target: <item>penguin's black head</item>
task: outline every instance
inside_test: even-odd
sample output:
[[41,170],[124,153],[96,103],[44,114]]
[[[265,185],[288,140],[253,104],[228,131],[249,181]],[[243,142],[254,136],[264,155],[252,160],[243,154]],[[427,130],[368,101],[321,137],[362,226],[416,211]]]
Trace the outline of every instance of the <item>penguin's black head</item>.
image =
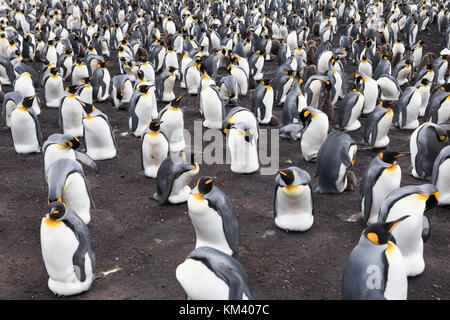
[[87,114],[89,115],[90,114],[95,111],[95,106],[91,104],[83,102],[84,101],[78,100],[81,105],[86,113]]
[[142,70],[138,70],[137,72],[137,76],[139,80],[143,80],[145,75],[145,74]]
[[387,163],[393,164],[397,159],[401,157],[406,156],[406,154],[399,153],[394,151],[390,151],[386,150],[387,151],[380,152],[378,155],[380,159]]
[[439,199],[439,192],[437,191],[434,193],[430,194],[430,195],[427,200],[426,203],[425,207],[425,211],[427,211],[437,206]]
[[51,69],[49,70],[52,75],[56,75],[58,73],[59,69],[60,68],[55,67],[51,67],[53,68],[49,68]]
[[65,215],[67,211],[67,207],[66,206],[63,202],[57,201],[56,201],[49,204],[49,212],[48,214],[50,219],[57,221],[61,220]]
[[84,84],[89,84],[93,77],[91,75],[90,77],[86,77],[81,79],[81,82]]
[[107,62],[105,60],[101,60],[100,62],[99,60],[98,67],[98,68],[102,68],[100,69],[106,68]]
[[64,52],[64,54],[69,55],[73,53],[74,52],[70,49],[65,49]]
[[68,140],[66,142],[66,146],[67,146],[75,150],[76,148],[77,150],[80,146],[80,142],[78,138],[74,137],[72,138],[74,139]]
[[147,84],[138,86],[138,91],[142,93],[147,93],[148,91],[151,87],[151,85],[145,85]]
[[157,120],[152,120],[149,124],[149,129],[155,132],[158,132],[160,130],[160,126],[162,122]]
[[80,87],[81,86],[75,85],[70,85],[72,86],[68,86],[66,89],[67,92],[71,94],[75,94]]
[[206,67],[204,63],[200,63],[199,65],[198,63],[198,70],[203,74],[207,73],[206,72]]
[[332,87],[332,85],[330,81],[328,80],[327,79],[324,83],[325,85],[325,89],[328,91],[330,91]]
[[272,80],[267,79],[263,79],[262,81],[261,79],[261,84],[265,86],[271,85],[270,84]]
[[420,81],[421,84],[424,85],[428,85],[430,82],[430,80],[426,78],[422,78]]
[[432,70],[434,66],[434,64],[428,64],[424,67],[428,70]]
[[356,86],[360,86],[359,85],[362,80],[362,76],[360,74],[356,73],[354,76]]
[[202,177],[198,180],[197,185],[199,193],[203,194],[207,194],[212,191],[213,185],[213,178],[211,177]]
[[175,70],[179,69],[172,66],[169,66],[167,70],[171,73],[175,72]]
[[408,65],[412,65],[413,63],[413,61],[409,59],[408,59],[404,61],[406,62],[405,63]]
[[446,92],[450,92],[450,83],[447,83],[443,85],[440,87],[441,90]]
[[191,152],[187,154],[184,154],[183,156],[183,160],[188,163],[192,165],[195,165],[196,161],[194,160],[198,157],[192,152]]
[[295,73],[294,72],[293,70],[286,70],[285,73],[286,75],[291,76]]
[[376,245],[382,245],[386,244],[390,241],[391,237],[391,233],[399,223],[409,217],[409,215],[406,215],[397,220],[391,222],[381,223],[377,223],[369,225],[366,229],[362,230],[364,235],[368,240]]
[[281,178],[285,183],[288,186],[292,185],[295,179],[295,174],[293,170],[289,169],[284,169],[279,172]]
[[299,113],[299,120],[304,124],[305,124],[310,121],[311,117],[312,119],[312,114],[309,110],[305,109],[302,109]]
[[174,107],[178,107],[180,105],[180,101],[182,100],[183,95],[182,95],[178,97],[177,98],[170,101],[169,104],[170,106]]
[[26,108],[30,108],[33,104],[33,102],[36,96],[34,95],[32,96],[31,96],[23,98],[22,103],[22,105]]

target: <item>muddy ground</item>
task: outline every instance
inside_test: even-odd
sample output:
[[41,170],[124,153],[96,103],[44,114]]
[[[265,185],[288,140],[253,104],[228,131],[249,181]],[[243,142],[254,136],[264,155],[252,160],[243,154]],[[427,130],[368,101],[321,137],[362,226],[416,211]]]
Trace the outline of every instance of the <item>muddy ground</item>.
[[[129,135],[121,135],[128,131],[127,112],[116,110],[109,102],[95,105],[108,115],[115,132],[119,148],[117,158],[106,161],[98,161],[99,173],[87,168],[85,172],[96,206],[89,226],[97,259],[97,273],[116,271],[96,280],[88,292],[64,299],[94,300],[101,299],[159,299],[163,300],[184,299],[184,291],[175,278],[175,269],[195,247],[195,236],[187,211],[187,204],[159,206],[150,198],[156,189],[156,182],[143,176],[140,159],[140,140]],[[240,250],[236,257],[245,268],[256,299],[279,300],[330,300],[341,299],[341,279],[344,266],[352,249],[357,243],[363,228],[361,221],[352,219],[358,210],[357,190],[337,195],[314,194],[315,220],[311,229],[304,233],[286,233],[275,226],[273,218],[274,175],[242,175],[231,173],[229,165],[201,164],[199,177],[206,174],[216,177],[215,184],[231,198],[240,226]],[[9,129],[1,128],[0,136],[0,299],[57,299],[47,287],[48,278],[41,255],[40,242],[40,223],[47,210],[47,198],[43,188],[42,167],[42,154],[17,155],[14,150]],[[425,273],[408,281],[408,299],[431,300],[450,298],[449,239],[449,209],[437,207],[428,213],[431,224],[431,237],[425,245],[424,255],[426,266]],[[317,187],[314,163],[307,163],[301,158],[300,143],[280,139],[279,167],[297,166],[308,171],[313,178],[313,188]],[[195,98],[186,95],[183,100],[185,127],[193,133],[193,122],[202,121]],[[57,110],[43,107],[40,119],[44,140],[51,134],[58,132]],[[391,129],[389,149],[405,152],[409,151],[410,130]],[[359,150],[354,169],[357,179],[361,178],[368,163],[378,152],[371,150]],[[437,52],[442,48],[442,40],[434,27],[418,36],[429,44],[425,50]],[[412,177],[407,170],[410,165],[409,156],[399,160],[403,173],[402,186],[426,183]],[[118,75],[117,57],[114,51],[111,58],[111,76]],[[365,119],[361,117],[363,128],[350,134],[357,143],[361,142]],[[275,62],[266,63],[264,71],[269,75],[276,67]],[[274,115],[281,120],[282,108],[275,108]],[[250,106],[249,96],[241,99],[241,105]],[[349,76],[353,75],[355,68],[351,66],[346,70]],[[186,93],[176,84],[176,95]],[[264,129],[278,129],[278,125]],[[5,87],[4,91],[10,91],[12,87]],[[44,104],[43,92],[39,95]],[[165,106],[160,102],[158,110]],[[336,124],[336,118],[330,127]]]

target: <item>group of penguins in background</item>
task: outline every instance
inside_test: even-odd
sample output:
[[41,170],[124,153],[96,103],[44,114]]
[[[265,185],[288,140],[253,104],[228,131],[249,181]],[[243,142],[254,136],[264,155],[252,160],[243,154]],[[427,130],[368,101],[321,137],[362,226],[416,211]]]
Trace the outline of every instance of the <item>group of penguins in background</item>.
[[[365,227],[343,271],[342,294],[343,299],[407,299],[407,278],[419,275],[424,271],[423,245],[429,236],[429,221],[424,213],[437,205],[450,205],[450,146],[444,147],[450,128],[450,84],[449,69],[450,51],[449,2],[430,0],[381,1],[369,0],[197,0],[159,1],[115,0],[15,1],[0,0],[0,79],[2,90],[2,122],[10,131],[17,154],[42,153],[44,176],[50,210],[41,223],[41,248],[50,290],[56,295],[73,295],[89,290],[95,279],[95,255],[88,226],[94,206],[82,165],[97,169],[96,162],[117,157],[117,143],[107,115],[93,105],[105,102],[128,113],[129,133],[141,139],[142,167],[147,177],[157,180],[157,192],[152,196],[160,205],[186,203],[196,236],[196,247],[176,270],[176,278],[190,299],[254,299],[245,269],[233,256],[238,250],[238,224],[231,201],[216,185],[212,177],[201,177],[192,189],[188,186],[200,170],[195,155],[185,151],[182,97],[175,97],[174,87],[179,85],[187,94],[196,96],[204,127],[224,131],[231,154],[231,171],[245,175],[259,171],[257,148],[259,127],[277,122],[271,113],[274,107],[283,107],[281,137],[300,142],[303,160],[315,162],[319,193],[342,193],[357,181],[351,171],[358,148],[350,133],[361,129],[360,117],[366,116],[363,147],[381,150],[368,165],[359,187],[360,215]],[[274,222],[282,230],[305,232],[312,227],[314,219],[313,193],[310,174],[296,166],[278,171],[275,179]],[[411,174],[425,184],[400,187],[402,171],[396,161],[407,154],[388,150],[390,129],[394,126],[401,130],[413,130],[410,139]],[[48,108],[57,108],[59,116],[59,128],[43,142],[38,116]],[[431,27],[437,25],[436,41],[443,42],[440,53],[426,52],[426,45],[418,36]],[[369,269],[379,268],[379,286],[368,286]],[[276,61],[277,69],[268,78],[264,66],[267,61]],[[107,68],[110,62],[119,64],[120,74],[112,76]],[[243,96],[251,96],[251,109],[239,105]],[[338,129],[329,130],[337,111]],[[349,66],[356,67],[356,74],[345,73]],[[111,61],[111,51],[117,51],[117,61]],[[157,102],[168,103],[158,112]],[[30,64],[42,63],[37,72]],[[44,103],[37,96],[43,91]]]

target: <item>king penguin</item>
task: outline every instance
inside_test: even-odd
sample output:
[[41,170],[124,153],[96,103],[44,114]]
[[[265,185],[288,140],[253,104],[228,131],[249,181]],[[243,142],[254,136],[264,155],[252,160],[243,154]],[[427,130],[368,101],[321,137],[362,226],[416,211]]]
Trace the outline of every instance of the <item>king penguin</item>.
[[345,300],[406,300],[408,283],[405,266],[405,262],[401,251],[392,240],[391,234],[401,222],[410,216],[403,216],[395,221],[373,224],[364,229],[357,246],[353,249],[347,262],[344,268],[342,282],[342,298]]
[[151,120],[156,116],[157,112],[157,105],[155,105],[155,102],[149,91],[152,85],[140,85],[137,89],[133,94],[128,108],[128,120],[130,132],[137,137],[141,137],[144,131],[148,126]]
[[166,203],[177,204],[187,202],[191,189],[188,185],[196,174],[199,172],[199,166],[195,160],[195,156],[192,152],[188,158],[185,153],[180,157],[176,153],[171,156],[166,158],[161,164],[158,170],[156,180],[157,178],[157,191],[153,196],[154,200],[158,201],[159,205],[162,205]]
[[388,106],[393,102],[385,103],[380,101],[379,105],[370,113],[367,120],[365,124],[364,133],[364,139],[363,143],[374,149],[383,148],[387,147],[390,141],[388,134],[393,125],[394,111]]
[[42,143],[42,134],[39,120],[37,115],[34,111],[32,107],[35,96],[23,98],[20,104],[15,107],[11,114],[10,124],[11,134],[15,150],[19,154],[23,154],[36,153],[40,152]]
[[436,187],[431,184],[423,184],[425,185],[405,186],[400,188],[390,193],[386,199],[382,203],[379,214],[378,221],[380,223],[397,219],[406,212],[410,215],[409,219],[392,233],[398,247],[404,256],[407,276],[412,277],[419,275],[425,270],[425,264],[423,254],[424,243],[429,237],[429,218],[423,213],[435,207],[439,199],[439,193]]
[[327,137],[318,152],[316,163],[316,173],[318,177],[318,181],[319,185],[317,189],[318,193],[341,193],[345,191],[348,185],[348,171],[354,164],[355,160],[354,160],[357,150],[357,145],[348,134],[337,131],[332,131]]
[[1,113],[4,126],[10,128],[11,116],[12,111],[16,108],[15,107],[21,103],[23,97],[21,93],[18,91],[12,91],[7,93],[6,93],[2,102],[2,111]]
[[408,129],[412,130],[416,129],[419,125],[419,121],[418,119],[421,107],[422,96],[418,88],[414,87],[407,87],[402,95],[399,100],[397,109],[399,114],[398,124],[401,129]]
[[281,229],[287,231],[297,231],[304,232],[308,230],[312,227],[314,220],[314,209],[310,175],[305,171],[297,167],[290,167],[280,171],[276,177],[275,182],[274,211],[274,223]]
[[91,218],[90,209],[95,207],[85,174],[80,163],[72,159],[67,158],[57,160],[51,163],[48,168],[47,175],[48,199],[49,203],[60,201],[65,203],[67,207],[75,211],[83,221],[85,224],[89,224]]
[[434,184],[439,191],[439,195],[438,206],[450,206],[450,145],[441,150],[434,163],[432,175],[431,183]]
[[302,109],[299,113],[299,119],[303,125],[302,133],[301,138],[301,149],[304,160],[309,161],[314,161],[317,157],[317,155],[321,147],[328,135],[329,125],[329,120],[327,115],[323,112],[313,108],[307,107]]
[[361,116],[364,105],[364,95],[360,92],[355,89],[347,94],[339,110],[339,123],[338,121],[339,128],[349,132],[358,130],[361,126],[361,122],[357,119]]
[[254,136],[252,128],[245,123],[239,122],[230,126],[230,128],[227,133],[227,144],[231,162],[230,164],[230,168],[232,172],[243,174],[248,174],[253,173],[259,170],[258,144]]
[[126,104],[130,103],[133,93],[133,84],[128,75],[117,75],[112,78],[112,88],[111,97],[113,104],[116,109],[124,109]]
[[377,222],[379,210],[384,199],[393,191],[400,188],[402,171],[396,160],[399,158],[405,156],[405,154],[385,150],[387,151],[380,152],[370,163],[365,172],[360,184],[359,195],[358,199],[360,210],[360,215],[363,221],[363,223],[369,225]]
[[170,142],[164,130],[161,130],[161,122],[157,120],[152,120],[149,124],[147,129],[143,133],[141,140],[141,153],[142,167],[146,176],[150,178],[157,178],[157,173],[160,166],[165,159],[170,156]]
[[158,114],[158,118],[161,122],[161,127],[165,132],[170,142],[170,146],[171,152],[178,152],[182,151],[185,147],[184,130],[184,114],[180,104],[183,96],[178,97],[169,102]]
[[274,91],[271,86],[270,81],[264,80],[257,86],[254,94],[252,98],[252,108],[253,112],[258,120],[260,124],[266,125],[270,123],[272,119],[272,110],[274,102]]
[[76,93],[80,86],[70,86],[66,88],[67,95],[60,100],[59,115],[59,124],[64,134],[68,134],[77,137],[83,137],[83,125],[82,120],[85,112],[82,106],[79,101],[79,97]]
[[90,289],[95,278],[95,265],[96,261],[94,252],[92,246],[90,233],[88,228],[76,212],[69,208],[62,202],[54,202],[49,205],[49,213],[42,219],[40,232],[41,250],[46,270],[49,276],[48,285],[49,289],[56,295],[66,296],[78,294],[86,291]]
[[238,240],[239,242],[239,224],[234,211],[231,200],[224,192],[214,185],[214,179],[210,177],[202,177],[197,182],[196,187],[192,189],[187,202],[189,216],[195,232],[196,238],[195,249],[204,246],[209,246],[230,255],[236,254],[239,249]]
[[219,250],[209,247],[199,247],[190,253],[187,257],[185,261],[176,268],[176,278],[183,288],[187,299],[196,300],[253,300],[253,294],[245,271],[240,262],[231,256],[226,254]]

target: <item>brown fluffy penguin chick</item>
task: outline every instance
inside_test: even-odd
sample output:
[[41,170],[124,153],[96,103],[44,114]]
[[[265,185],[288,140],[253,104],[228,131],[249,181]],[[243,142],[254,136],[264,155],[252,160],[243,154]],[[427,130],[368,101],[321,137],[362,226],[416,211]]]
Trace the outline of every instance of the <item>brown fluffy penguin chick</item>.
[[78,56],[81,57],[85,57],[86,53],[86,48],[85,50],[84,44],[83,46],[80,42],[79,47],[79,52]]
[[315,22],[312,27],[312,28],[311,32],[312,30],[313,35],[318,36],[320,36],[320,32],[319,34],[320,28],[320,24],[319,22]]
[[136,53],[135,59],[138,61],[148,60],[149,59],[149,55],[148,51],[144,48],[140,46]]
[[309,46],[306,51],[307,59],[307,64],[310,65],[315,65],[316,63],[316,52],[317,48],[314,46]]
[[332,121],[334,118],[334,106],[331,101],[330,95],[330,91],[329,90],[325,90],[324,94],[324,98],[321,106],[319,109],[325,113],[328,117],[329,121]]
[[280,41],[277,39],[273,39],[272,41],[271,54],[275,54],[275,56],[278,52],[280,45]]
[[346,191],[352,191],[356,190],[357,184],[357,180],[356,176],[353,171],[349,170],[347,172],[347,186]]
[[317,47],[317,45],[315,41],[311,39],[309,41],[308,39],[306,46],[307,48],[311,46],[312,46],[312,45]]
[[395,67],[401,60],[402,55],[401,53],[397,53],[396,55],[392,57],[391,64],[394,69]]
[[341,57],[339,60],[344,68],[347,68],[347,61],[345,57]]
[[378,64],[381,60],[383,55],[382,51],[377,49],[374,56],[374,61],[375,63],[373,68],[375,71],[375,66],[379,65]]
[[303,76],[304,83],[306,83],[310,77],[316,74],[317,74],[317,69],[315,65],[314,64],[310,64],[306,69],[304,77]]
[[421,70],[427,65],[432,64],[435,59],[436,56],[435,53],[431,52],[426,52],[428,53],[424,54],[417,68],[417,70]]

